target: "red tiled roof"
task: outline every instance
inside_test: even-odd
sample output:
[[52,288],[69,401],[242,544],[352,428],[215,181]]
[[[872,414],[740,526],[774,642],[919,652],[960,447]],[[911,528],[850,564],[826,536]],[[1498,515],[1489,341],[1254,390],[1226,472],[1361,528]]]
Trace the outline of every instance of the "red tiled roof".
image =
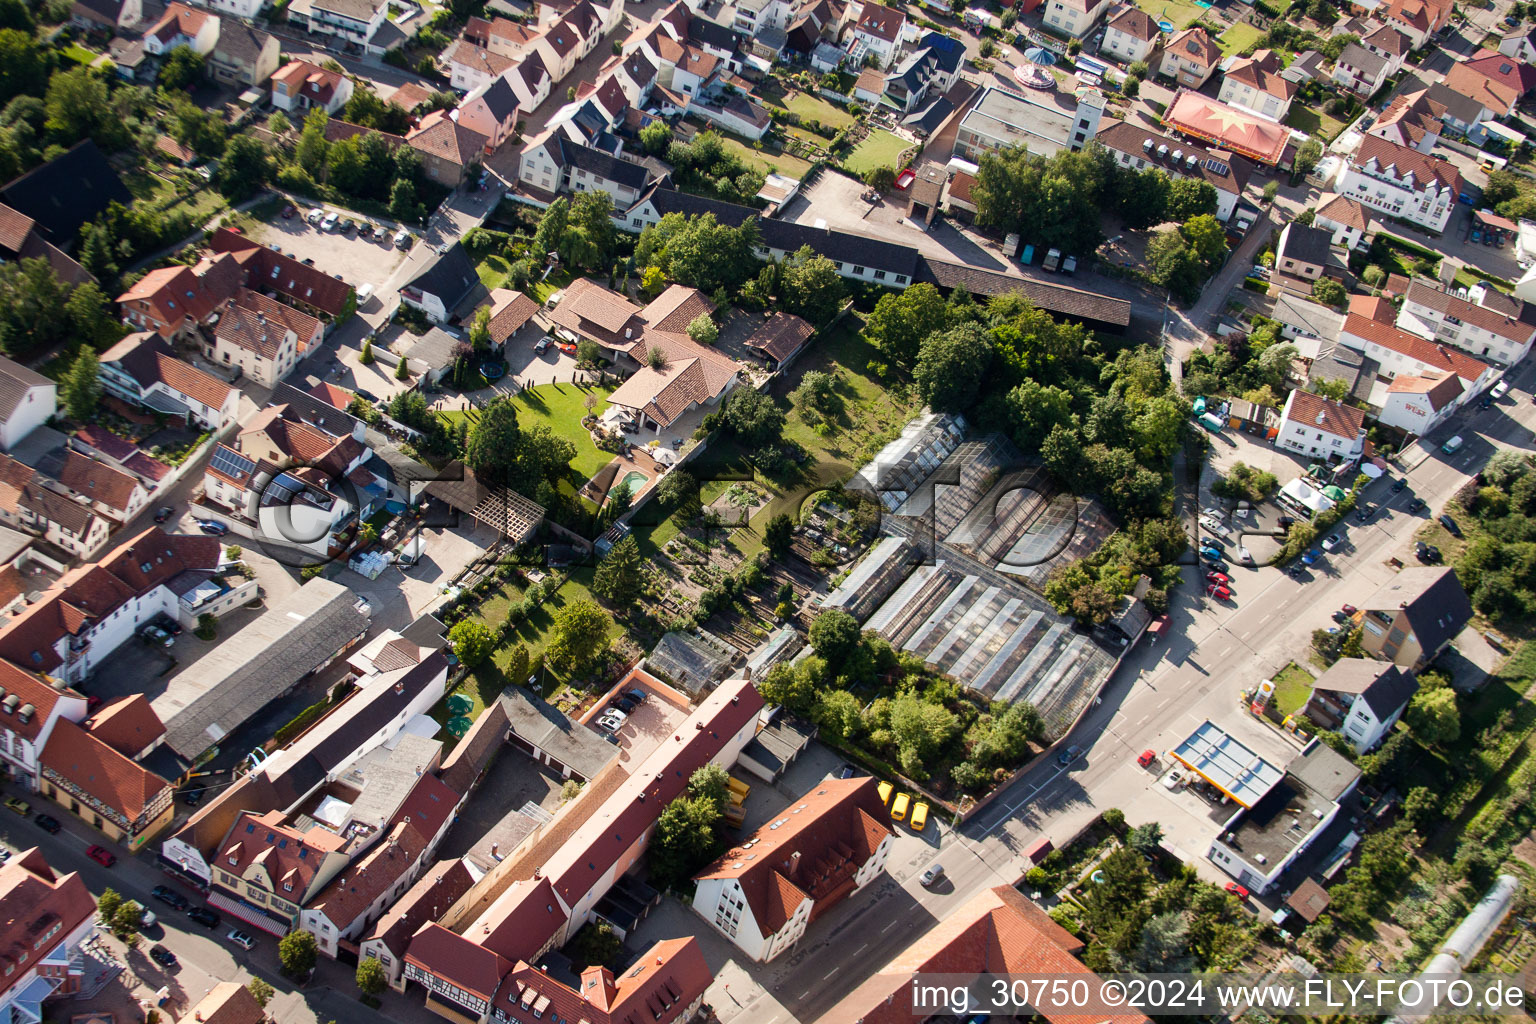
[[296,354],[302,355],[311,343],[319,339],[323,325],[318,319],[291,306],[242,286],[222,307],[220,319],[215,331],[217,337],[268,360],[275,359],[287,332],[292,331],[295,335]]
[[218,17],[207,11],[197,10],[178,2],[173,2],[167,6],[163,15],[145,34],[162,41],[168,41],[179,35],[189,38],[195,38],[209,17]]
[[369,934],[368,939],[380,941],[397,955],[403,955],[411,937],[421,926],[445,913],[473,885],[474,877],[462,858],[451,861],[440,861],[426,870],[421,877],[401,898],[388,908]]
[[1392,380],[1387,389],[1389,393],[1405,393],[1421,395],[1429,402],[1433,410],[1438,411],[1452,403],[1465,389],[1458,374],[1446,372],[1425,374],[1421,376],[1409,375],[1401,375]]
[[[1075,955],[1084,945],[1010,886],[1000,886],[977,893],[829,1011],[828,1020],[860,1021],[864,1024],[907,1024],[923,1015],[914,1010],[912,976],[916,971],[972,976],[978,973],[1094,977]],[[1136,1012],[1076,1014],[1059,1012],[1041,1014],[1051,1024],[1146,1024],[1148,1018]]]
[[0,686],[7,696],[14,694],[18,697],[22,705],[31,704],[36,710],[30,721],[23,723],[13,714],[0,713],[6,729],[29,741],[35,741],[52,714],[60,696],[60,692],[36,677],[5,661],[0,660]]
[[494,999],[502,979],[513,966],[502,957],[488,949],[435,923],[426,923],[420,928],[411,939],[405,958],[407,962],[468,992],[487,1001]]
[[[1531,339],[1536,330],[1536,323],[1532,323],[1532,315],[1535,311],[1519,300],[1506,300],[1507,313],[1456,296],[1419,279],[1411,281],[1404,300],[1435,310],[1443,316],[1451,316],[1496,336],[1522,344]],[[1483,301],[1494,301],[1491,296]]]
[[[62,873],[50,866],[41,850],[33,847],[17,854],[0,868],[0,957],[4,957],[7,968],[20,979],[26,978],[44,958],[54,955],[68,939],[90,921],[96,913],[96,901],[78,873]],[[56,938],[42,939],[42,935],[51,930]]]
[[345,281],[253,242],[245,236],[225,228],[215,230],[207,244],[212,252],[229,252],[236,255],[247,274],[246,282],[263,292],[270,291],[306,306],[315,308],[332,317],[339,316],[349,305],[353,289]]
[[413,148],[425,154],[435,156],[457,166],[465,166],[477,159],[483,154],[488,138],[448,118],[444,111],[436,111],[423,119],[422,124],[407,137],[407,143]]
[[[853,876],[893,832],[883,820],[886,814],[873,777],[825,781],[808,795],[793,803],[774,821],[756,831],[737,846],[700,871],[694,880],[732,878],[739,884],[764,936],[777,934],[807,896],[820,901]],[[826,907],[819,901],[814,912],[821,913]]]
[[340,410],[346,410],[354,396],[352,392],[325,381],[321,381],[312,386],[308,393],[329,405]]
[[66,450],[64,464],[58,476],[59,482],[74,492],[82,494],[115,510],[126,514],[135,491],[141,488],[136,477],[89,457],[71,448]]
[[345,842],[340,836],[316,825],[303,833],[288,823],[283,812],[273,810],[260,815],[245,813],[238,817],[219,846],[217,866],[220,870],[244,878],[251,867],[258,866],[267,876],[266,888],[273,893],[296,902],[301,902],[325,859],[325,854],[341,849]]
[[1221,50],[1202,26],[1192,26],[1173,35],[1165,45],[1165,52],[1176,52],[1180,58],[1191,63],[1199,64],[1207,68],[1213,67],[1221,58]]
[[1536,87],[1536,69],[1529,64],[1494,51],[1484,56],[1478,56],[1464,62],[1467,67],[1513,90],[1522,95]]
[[1129,6],[1108,21],[1107,27],[1142,41],[1151,41],[1159,37],[1160,31],[1155,21],[1147,14],[1134,6]]
[[777,362],[781,362],[797,351],[815,333],[815,328],[801,317],[779,311],[774,313],[742,343],[747,347],[761,350]]
[[117,364],[146,390],[157,382],[163,383],[173,391],[192,399],[211,409],[222,409],[234,389],[224,381],[177,358],[171,348],[161,337],[149,332],[138,332],[129,335],[99,355],[99,362]]
[[904,14],[897,10],[873,3],[866,2],[856,24],[856,28],[885,41],[894,43],[899,40],[905,20]]
[[465,39],[460,39],[443,57],[444,63],[461,65],[475,72],[489,75],[493,77],[499,76],[514,66],[516,61],[474,44]]
[[[540,308],[538,301],[519,291],[507,291],[502,295],[493,294],[494,303],[491,308],[489,327],[492,344],[503,344],[530,321]],[[504,290],[498,289],[498,294]]]
[[1412,175],[1416,192],[1431,184],[1460,194],[1466,187],[1455,166],[1444,160],[1431,157],[1411,148],[1368,134],[1362,140],[1352,161],[1363,168],[1373,161],[1380,170],[1393,173],[1400,178]]
[[1386,324],[1395,324],[1397,309],[1385,297],[1350,294],[1347,312],[1351,314],[1357,314],[1371,320]]
[[467,936],[512,963],[522,960],[531,960],[566,923],[568,919],[548,878],[542,877],[517,881],[499,897],[478,933],[472,929]]
[[1291,422],[1300,423],[1351,441],[1358,439],[1364,420],[1364,411],[1299,389],[1292,392],[1287,405],[1287,419]]
[[554,1019],[589,1024],[672,1024],[702,996],[714,978],[694,937],[659,941],[649,949],[619,978],[603,967],[589,967],[582,975],[578,992],[541,969],[521,961],[506,975],[493,1001],[495,1014],[517,1024],[537,1024]]
[[1522,90],[1499,79],[1491,78],[1480,69],[1464,62],[1456,62],[1445,76],[1444,83],[1446,87],[1477,102],[1497,116],[1507,115],[1519,100]]
[[[1246,84],[1259,91],[1287,101],[1295,95],[1299,86],[1279,76],[1279,63],[1270,51],[1261,51],[1250,58],[1238,58],[1226,73],[1227,78]],[[1268,54],[1269,60],[1264,59],[1259,54]]]
[[1459,350],[1434,343],[1389,324],[1380,323],[1351,312],[1346,319],[1341,335],[1347,334],[1382,346],[1438,370],[1455,372],[1467,382],[1476,382],[1488,369],[1487,365]]
[[152,744],[165,735],[165,728],[149,702],[141,693],[113,699],[101,705],[83,724],[90,733],[113,749],[129,758],[136,758]]
[[401,822],[394,825],[386,838],[380,840],[365,854],[351,863],[307,905],[307,909],[323,913],[340,930],[345,931],[361,916],[370,910],[374,902],[409,872],[426,849],[427,839],[412,825]]
[[170,783],[67,719],[60,718],[56,722],[39,759],[40,765],[119,813],[130,822],[135,821],[161,793],[170,788]]
[[35,225],[34,220],[6,205],[0,203],[0,247],[14,253],[20,253]]
[[1272,166],[1277,165],[1282,158],[1289,139],[1289,129],[1251,113],[1210,98],[1199,93],[1185,90],[1178,93],[1166,112],[1165,125],[1193,137],[1215,142],[1232,151]]
[[586,278],[578,278],[571,283],[549,317],[554,323],[613,347],[630,348],[634,339],[623,337],[622,332],[642,310],[617,293],[609,290]]
[[1361,231],[1367,230],[1370,225],[1370,215],[1366,208],[1357,201],[1342,195],[1334,195],[1328,202],[1316,210],[1316,218],[1328,220]]
[[269,1019],[261,1005],[246,986],[234,981],[224,981],[216,984],[203,999],[194,1006],[187,1016],[201,1024],[263,1024]]

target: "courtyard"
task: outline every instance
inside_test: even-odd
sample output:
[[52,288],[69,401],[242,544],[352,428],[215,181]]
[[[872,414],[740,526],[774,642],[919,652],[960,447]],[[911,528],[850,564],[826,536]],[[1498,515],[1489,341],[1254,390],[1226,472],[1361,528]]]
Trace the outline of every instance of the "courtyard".
[[[384,238],[367,239],[340,231],[327,232],[309,224],[305,218],[312,208],[300,206],[293,217],[285,219],[278,215],[268,222],[252,228],[248,233],[252,240],[300,260],[312,260],[316,268],[344,280],[355,287],[371,283],[377,290],[405,258],[405,252],[394,247],[392,239],[396,227],[390,224]],[[342,219],[362,220],[359,214],[334,209]]]

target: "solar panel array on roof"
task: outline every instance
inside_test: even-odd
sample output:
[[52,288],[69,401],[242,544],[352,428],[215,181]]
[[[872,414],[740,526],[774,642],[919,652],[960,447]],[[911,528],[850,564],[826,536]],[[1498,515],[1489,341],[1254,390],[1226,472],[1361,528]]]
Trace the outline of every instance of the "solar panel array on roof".
[[239,453],[226,447],[220,446],[215,449],[210,465],[216,470],[236,479],[249,477],[256,465],[254,461]]

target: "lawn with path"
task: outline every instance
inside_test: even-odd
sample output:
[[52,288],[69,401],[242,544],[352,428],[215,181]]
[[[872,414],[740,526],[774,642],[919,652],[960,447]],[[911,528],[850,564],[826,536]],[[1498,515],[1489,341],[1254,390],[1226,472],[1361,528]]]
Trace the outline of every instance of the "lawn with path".
[[900,171],[898,161],[912,144],[888,131],[877,130],[872,132],[856,146],[842,164],[843,168],[851,173],[862,176],[871,170],[882,167],[889,167]]
[[[614,458],[614,454],[597,448],[581,420],[588,414],[584,403],[589,395],[597,395],[600,400],[592,414],[600,417],[607,406],[606,397],[614,389],[610,387],[580,387],[571,383],[555,383],[540,386],[520,392],[511,398],[521,427],[546,426],[556,435],[568,439],[575,445],[577,453],[570,465],[583,483]],[[470,418],[473,425],[478,419],[478,411],[451,410],[440,412],[455,428],[459,419]]]
[[810,168],[810,162],[783,151],[774,152],[755,149],[738,138],[719,132],[724,149],[738,156],[751,167],[767,173],[776,171],[797,180],[803,178]]
[[[811,457],[787,479],[770,479],[754,469],[744,448],[732,438],[717,435],[706,451],[687,468],[701,484],[701,500],[707,505],[726,491],[733,481],[750,477],[769,494],[769,499],[754,511],[747,526],[730,532],[730,543],[747,558],[763,548],[762,534],[768,520],[782,512],[796,517],[807,494],[847,478],[898,432],[921,409],[921,401],[890,388],[869,374],[866,366],[880,355],[858,331],[863,324],[855,319],[814,340],[786,377],[776,381],[771,394],[788,410],[788,396],[806,371],[819,370],[836,374],[845,409],[830,433],[819,434],[791,409],[783,432],[784,440],[798,444]],[[679,531],[654,501],[635,514],[635,536],[647,558],[654,555]]]

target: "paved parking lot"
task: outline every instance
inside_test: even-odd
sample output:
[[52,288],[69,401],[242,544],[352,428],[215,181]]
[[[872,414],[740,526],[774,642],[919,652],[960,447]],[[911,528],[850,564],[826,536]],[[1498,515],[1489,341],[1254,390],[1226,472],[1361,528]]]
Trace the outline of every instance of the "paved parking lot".
[[165,691],[169,680],[203,658],[223,640],[232,636],[262,614],[263,608],[252,609],[241,607],[220,618],[219,632],[213,642],[199,640],[190,629],[176,637],[170,649],[149,643],[135,636],[120,645],[105,665],[99,666],[83,685],[83,693],[104,699],[139,694],[152,701]]
[[[366,239],[338,232],[324,232],[308,224],[303,218],[308,211],[301,207],[292,219],[277,218],[251,233],[254,240],[300,259],[313,259],[317,268],[340,277],[356,287],[369,282],[377,290],[406,254],[395,248],[390,238]],[[374,308],[380,300],[376,295],[364,309]],[[343,218],[350,216],[346,211],[338,211]],[[358,220],[361,215],[349,214]]]

